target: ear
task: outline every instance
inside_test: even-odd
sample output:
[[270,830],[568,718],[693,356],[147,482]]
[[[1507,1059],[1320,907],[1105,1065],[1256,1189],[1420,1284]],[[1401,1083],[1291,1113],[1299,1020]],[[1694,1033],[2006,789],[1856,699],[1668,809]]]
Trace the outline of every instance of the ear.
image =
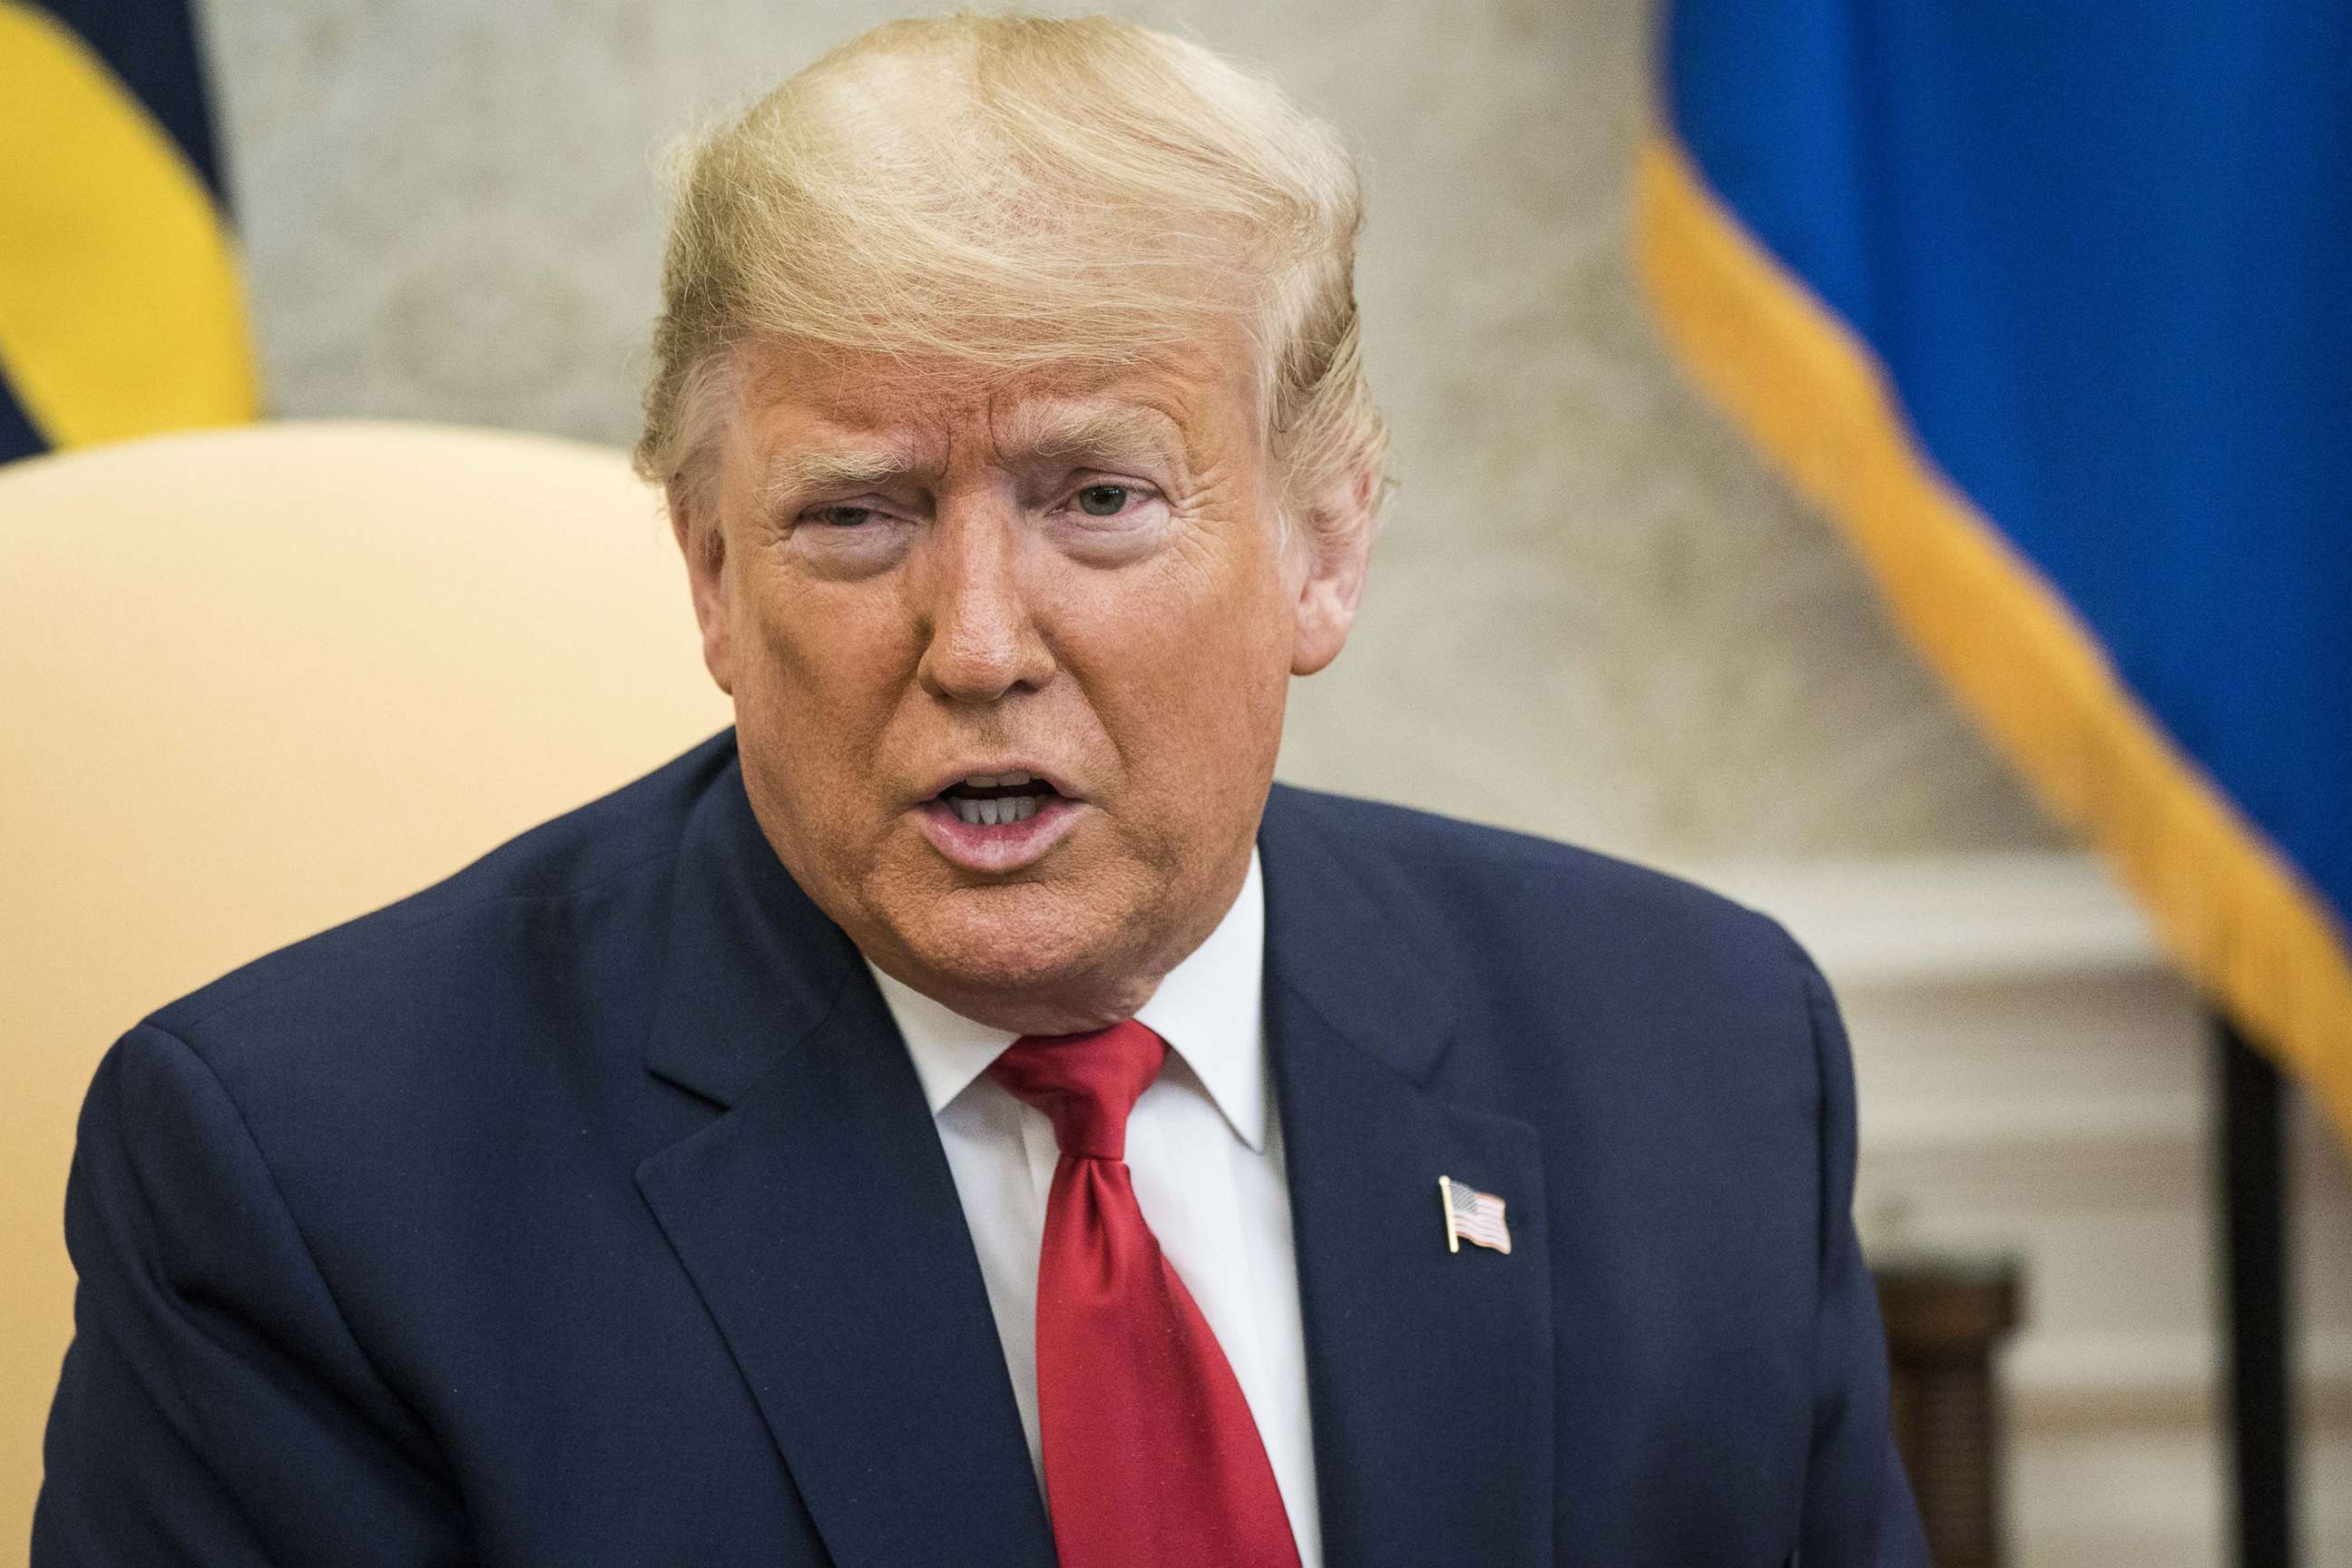
[[1377,507],[1379,480],[1376,471],[1369,466],[1356,471],[1301,509],[1306,565],[1295,602],[1296,626],[1291,669],[1297,677],[1315,674],[1337,658],[1352,626],[1363,586]]
[[708,492],[698,502],[688,496],[684,486],[674,482],[668,490],[668,510],[674,535],[685,562],[694,611],[700,630],[706,668],[721,691],[732,695],[731,603],[724,538]]

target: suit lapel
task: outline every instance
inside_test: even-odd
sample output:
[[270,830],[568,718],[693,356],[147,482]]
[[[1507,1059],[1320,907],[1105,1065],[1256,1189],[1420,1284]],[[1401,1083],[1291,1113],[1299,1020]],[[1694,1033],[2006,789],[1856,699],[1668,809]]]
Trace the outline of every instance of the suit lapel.
[[[1294,796],[1277,789],[1259,839],[1268,900],[1268,1024],[1293,1209],[1327,1568],[1402,1568],[1436,1562],[1474,1562],[1489,1568],[1551,1562],[1554,1474],[1553,1345],[1543,1173],[1536,1131],[1524,1122],[1456,1107],[1427,1087],[1455,1039],[1447,975],[1430,973],[1429,952],[1383,910],[1410,907],[1411,891],[1357,881]],[[1508,1257],[1468,1245],[1449,1252],[1438,1185],[1440,1174],[1506,1198],[1513,1248]]]
[[961,1204],[916,1076],[874,984],[844,936],[806,900],[772,856],[731,768],[715,784],[689,825],[648,1062],[656,1073],[728,1109],[722,1116],[639,1166],[638,1184],[730,1348],[833,1560],[843,1568],[897,1568],[900,1564],[1049,1565],[1051,1538]]

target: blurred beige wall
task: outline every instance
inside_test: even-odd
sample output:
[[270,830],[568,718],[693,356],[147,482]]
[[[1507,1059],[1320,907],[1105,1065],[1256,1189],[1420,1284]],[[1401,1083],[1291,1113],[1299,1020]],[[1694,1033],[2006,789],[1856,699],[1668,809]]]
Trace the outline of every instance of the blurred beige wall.
[[[2048,842],[2029,807],[1889,633],[1842,545],[1794,503],[1675,378],[1641,313],[1626,259],[1626,168],[1643,118],[1648,6],[1631,0],[1199,0],[1114,6],[1263,65],[1343,130],[1368,160],[1372,207],[1360,274],[1372,367],[1395,428],[1399,490],[1356,641],[1335,669],[1298,689],[1283,771],[1296,781],[1401,800],[1665,860],[1992,849]],[[659,147],[698,111],[761,89],[895,8],[839,0],[202,0],[270,395],[278,413],[411,416],[520,427],[625,445],[635,436],[637,359],[656,297]]]

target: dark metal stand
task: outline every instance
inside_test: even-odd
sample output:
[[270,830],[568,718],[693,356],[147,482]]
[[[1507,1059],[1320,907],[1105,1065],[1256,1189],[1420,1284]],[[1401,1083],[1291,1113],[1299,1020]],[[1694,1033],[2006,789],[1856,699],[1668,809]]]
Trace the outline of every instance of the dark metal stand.
[[2232,1453],[2237,1568],[2294,1568],[2294,1458],[2284,1089],[2278,1070],[2217,1015],[2218,1177],[2227,1315],[2227,1415]]

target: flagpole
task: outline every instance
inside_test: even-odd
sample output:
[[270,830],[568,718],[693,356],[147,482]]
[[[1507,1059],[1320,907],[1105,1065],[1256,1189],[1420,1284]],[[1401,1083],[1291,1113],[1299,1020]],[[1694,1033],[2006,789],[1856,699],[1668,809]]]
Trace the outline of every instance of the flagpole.
[[2217,1190],[2226,1314],[2226,1393],[2237,1568],[2293,1568],[2294,1476],[2293,1357],[2283,1084],[2276,1068],[2217,1012],[2215,1018],[2218,1092]]

